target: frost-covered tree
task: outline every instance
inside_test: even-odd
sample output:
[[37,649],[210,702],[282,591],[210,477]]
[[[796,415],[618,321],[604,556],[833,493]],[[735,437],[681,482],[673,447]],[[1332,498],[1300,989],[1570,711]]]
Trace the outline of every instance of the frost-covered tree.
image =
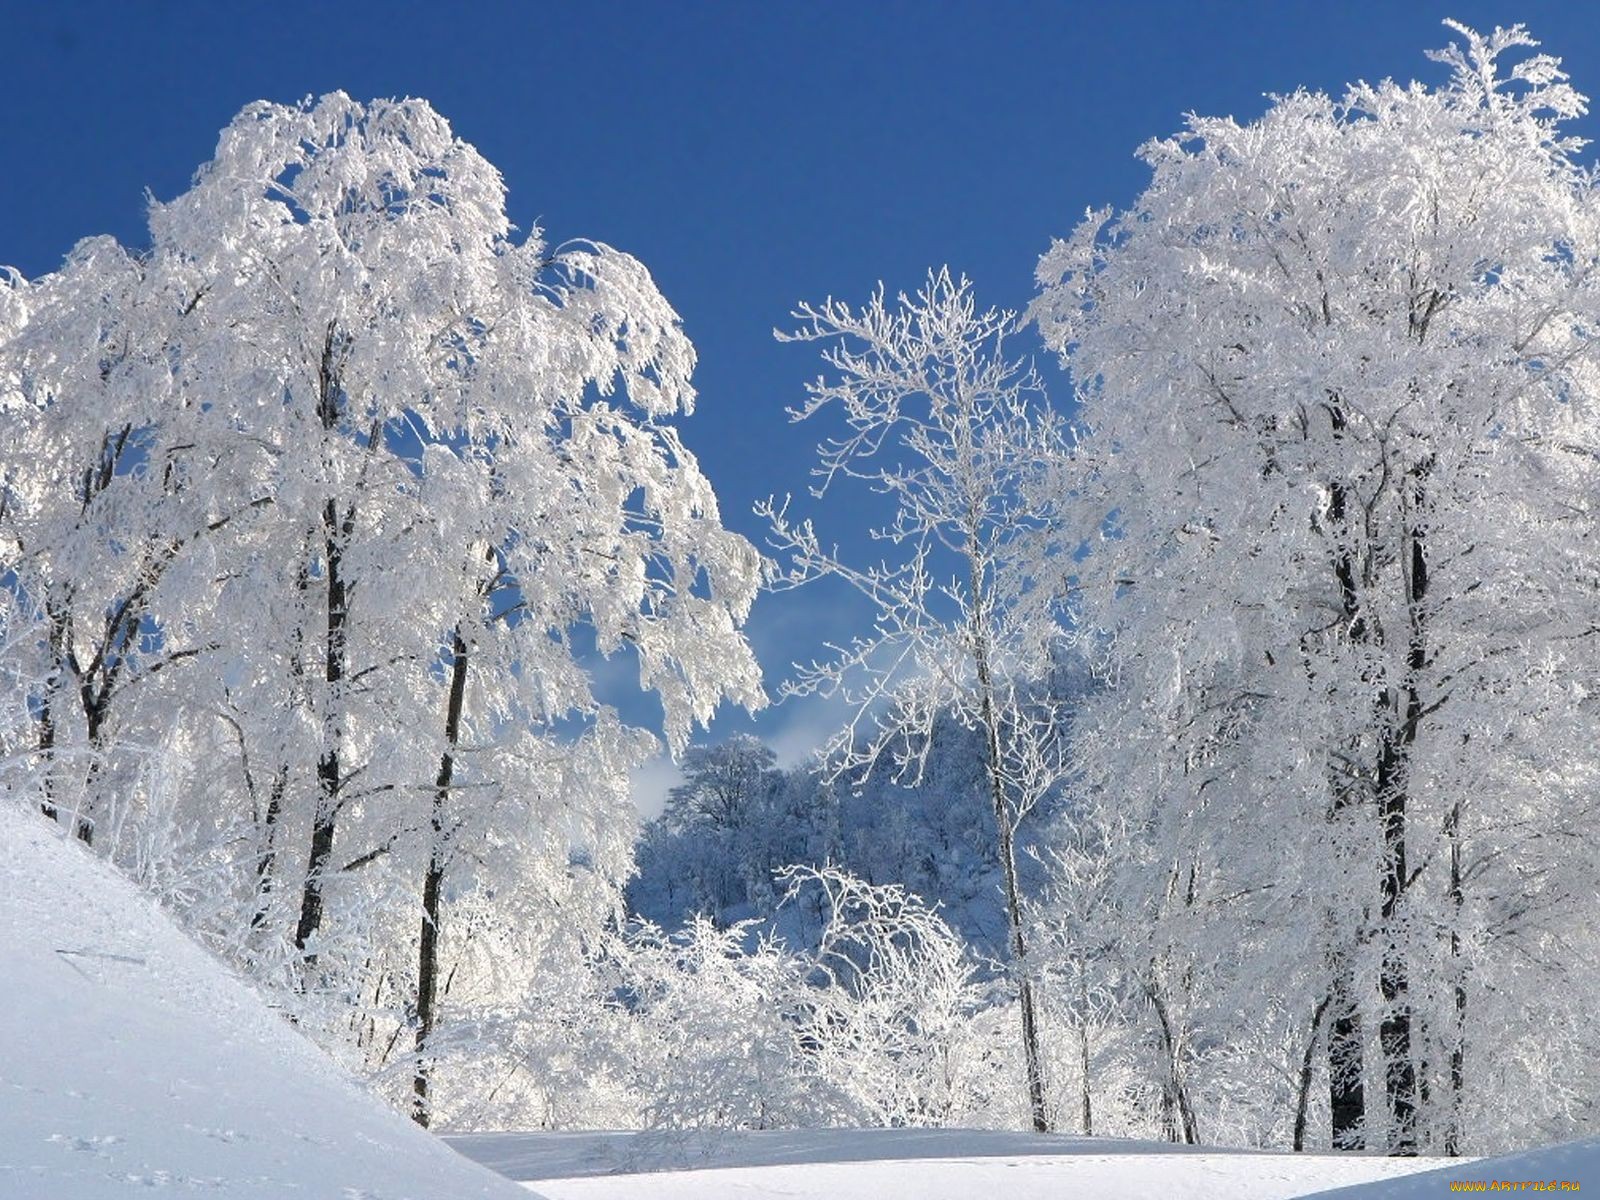
[[[151,208],[149,252],[132,255],[105,239],[83,244],[63,270],[30,285],[6,281],[0,360],[8,417],[22,432],[0,454],[3,571],[41,620],[52,669],[32,703],[40,747],[66,765],[63,712],[72,711],[73,813],[92,834],[103,794],[141,808],[139,838],[148,842],[156,809],[214,851],[235,847],[229,904],[206,902],[203,932],[264,977],[295,982],[308,1029],[322,1003],[340,1010],[324,1027],[355,1026],[368,1065],[382,1065],[404,1033],[414,1048],[415,1115],[429,1117],[430,1042],[444,990],[445,909],[477,914],[450,958],[500,927],[479,902],[496,893],[538,919],[593,925],[610,915],[632,860],[626,773],[653,739],[618,722],[591,685],[590,653],[634,655],[641,686],[659,695],[672,750],[723,700],[761,704],[760,674],[739,629],[761,580],[760,555],[721,525],[714,493],[670,422],[692,410],[694,353],[670,306],[637,260],[596,242],[551,246],[511,229],[500,175],[422,100],[357,102],[339,93],[298,105],[252,104],[229,126],[189,191]],[[138,747],[141,762],[183,763],[141,783],[131,764],[113,782],[104,767],[119,740]]]
[[670,790],[664,814],[672,824],[737,831],[755,816],[767,792],[774,784],[775,754],[751,735],[737,735],[718,745],[694,747],[683,756],[681,768],[685,781]]
[[806,962],[769,937],[758,937],[750,921],[720,927],[699,915],[671,936],[649,927],[634,932],[623,950],[621,994],[630,1014],[626,1070],[645,1099],[650,1126],[770,1129],[845,1123],[851,1116],[843,1098],[810,1070],[802,1050],[797,1004],[806,988]]
[[[629,639],[640,657],[642,682],[661,690],[675,742],[726,693],[756,702],[754,667],[735,630],[757,579],[755,555],[717,527],[713,497],[674,435],[658,419],[690,406],[693,353],[664,300],[636,261],[603,247],[581,245],[550,253],[538,237],[513,240],[499,174],[422,101],[358,103],[338,94],[302,106],[252,105],[228,128],[192,190],[152,211],[155,260],[194,284],[183,331],[184,387],[231,400],[240,437],[269,447],[273,503],[242,550],[266,558],[240,577],[252,589],[276,568],[271,625],[315,660],[300,667],[318,729],[317,798],[294,941],[308,953],[322,922],[324,884],[353,777],[364,772],[362,791],[402,786],[394,769],[416,778],[405,752],[416,731],[393,723],[396,676],[430,667],[442,639],[455,676],[462,619],[458,593],[498,596],[504,625],[541,631],[591,620],[606,651]],[[541,717],[590,703],[580,676],[531,661],[525,690],[541,689]],[[637,415],[588,393],[620,385]]]
[[873,1123],[889,1126],[941,1126],[973,1121],[1006,1083],[1001,1046],[1007,1040],[998,1019],[1005,1006],[992,1004],[992,985],[985,983],[967,945],[936,910],[898,885],[874,886],[836,867],[790,869],[782,873],[786,903],[794,903],[813,891],[826,917],[816,947],[807,953],[812,985],[801,1001],[802,1041],[810,1066]]
[[1014,1041],[1002,1025],[1007,1006],[990,1002],[995,989],[966,945],[935,909],[896,885],[875,887],[833,866],[782,871],[783,905],[801,904],[822,914],[815,946],[791,947],[750,920],[720,926],[699,915],[671,934],[645,922],[608,941],[596,975],[610,986],[584,1020],[600,1024],[606,1036],[592,1042],[584,1073],[636,1098],[642,1118],[655,1127],[773,1128],[854,1125],[912,1126],[991,1122],[997,1094],[1010,1089],[1014,1063],[1003,1051]]
[[1403,1152],[1496,1143],[1559,1101],[1530,1092],[1519,1114],[1485,1111],[1510,1040],[1501,995],[1565,978],[1591,923],[1560,879],[1591,853],[1595,760],[1586,735],[1597,611],[1593,559],[1600,236],[1593,186],[1563,125],[1585,108],[1552,58],[1534,54],[1505,69],[1506,54],[1533,43],[1519,27],[1484,37],[1454,25],[1461,42],[1435,56],[1451,73],[1443,86],[1357,85],[1337,99],[1304,91],[1276,99],[1258,121],[1194,118],[1183,133],[1142,149],[1154,179],[1127,213],[1096,212],[1043,259],[1034,318],[1074,372],[1087,433],[1069,480],[1087,527],[1105,531],[1082,569],[1084,622],[1098,630],[1109,687],[1082,728],[1086,792],[1116,811],[1126,936],[1119,943],[1163,1026],[1180,1103],[1205,1086],[1196,1038],[1240,1002],[1278,1022],[1304,1126],[1315,1042],[1325,1045],[1331,1143]]
[[125,811],[129,749],[145,740],[129,705],[161,671],[186,663],[203,651],[180,611],[168,610],[164,599],[182,586],[183,563],[260,500],[246,485],[218,495],[209,484],[236,467],[242,448],[204,445],[206,413],[172,402],[172,325],[182,300],[153,275],[146,262],[104,237],[78,245],[60,270],[29,285],[14,280],[6,289],[16,325],[0,342],[0,368],[14,388],[6,413],[7,444],[0,466],[0,564],[18,596],[44,623],[50,668],[35,699],[38,751],[50,763],[45,808],[65,811],[78,836],[88,842]]
[[857,714],[830,745],[836,772],[853,773],[881,765],[908,783],[920,777],[936,721],[949,715],[981,736],[986,802],[993,814],[1006,914],[1008,956],[1017,990],[1031,1122],[1047,1128],[1034,982],[1029,968],[1016,847],[1018,827],[1062,778],[1064,707],[1034,686],[1049,670],[1061,633],[1057,606],[1073,546],[1042,483],[1061,448],[1061,433],[1032,370],[1008,355],[1005,341],[1016,325],[1014,313],[977,309],[969,283],[933,272],[922,289],[891,304],[881,291],[860,312],[838,301],[797,309],[801,328],[783,339],[820,343],[833,376],[816,379],[796,421],[838,409],[846,432],[820,445],[819,494],[840,477],[861,481],[887,496],[895,516],[874,535],[892,558],[865,568],[846,563],[820,541],[810,522],[793,523],[783,508],[766,505],[774,545],[790,557],[787,587],[832,575],[853,586],[875,606],[875,632],[850,642],[834,661],[803,669],[789,691],[843,694]]
[[662,850],[669,840],[676,843],[676,871],[684,877],[673,883],[688,886],[694,905],[715,917],[719,911],[760,895],[771,898],[771,872],[791,859],[769,860],[779,822],[775,804],[785,780],[774,767],[775,754],[750,735],[736,735],[718,745],[692,747],[684,754],[681,766],[684,781],[670,790],[653,842]]

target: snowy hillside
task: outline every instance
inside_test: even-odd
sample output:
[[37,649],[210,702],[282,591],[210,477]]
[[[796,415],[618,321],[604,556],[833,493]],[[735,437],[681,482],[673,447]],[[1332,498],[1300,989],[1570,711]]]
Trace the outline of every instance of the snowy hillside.
[[232,1198],[324,1197],[345,1200],[525,1199],[529,1193],[473,1164],[358,1090],[335,1066],[184,935],[131,884],[24,812],[0,806],[0,946],[4,947],[6,994],[0,1013],[0,1192],[10,1200],[110,1200],[169,1188]]
[[1573,1192],[1600,1182],[1600,1138],[1581,1141],[1478,1160],[1467,1164],[1457,1164],[1399,1179],[1385,1180],[1318,1193],[1312,1200],[1429,1200],[1452,1192],[1451,1183],[1463,1185],[1455,1190],[1470,1192]]

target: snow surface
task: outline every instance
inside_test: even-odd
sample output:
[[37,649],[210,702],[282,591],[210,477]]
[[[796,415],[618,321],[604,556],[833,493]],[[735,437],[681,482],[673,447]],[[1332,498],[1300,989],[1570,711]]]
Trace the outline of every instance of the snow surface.
[[10,1200],[119,1200],[177,1189],[182,1194],[267,1200],[526,1200],[528,1192],[463,1158],[368,1094],[181,931],[131,883],[29,814],[0,803],[0,1196]]
[[[1483,1183],[1486,1194],[1493,1183],[1500,1183],[1499,1193],[1514,1191],[1520,1194],[1560,1194],[1563,1183],[1575,1183],[1592,1191],[1600,1190],[1600,1138],[1477,1160],[1461,1160],[1449,1166],[1404,1178],[1336,1189],[1316,1194],[1316,1200],[1429,1200],[1451,1194],[1450,1182]],[[1533,1185],[1544,1185],[1542,1192]]]
[[1115,1196],[1121,1200],[1283,1200],[1334,1186],[1391,1178],[1438,1165],[1441,1160],[1206,1150],[1147,1142],[965,1130],[810,1130],[744,1133],[475,1134],[448,1139],[459,1151],[514,1178],[528,1181],[553,1200],[863,1200],[903,1197],[927,1200],[1058,1200],[1064,1197]]

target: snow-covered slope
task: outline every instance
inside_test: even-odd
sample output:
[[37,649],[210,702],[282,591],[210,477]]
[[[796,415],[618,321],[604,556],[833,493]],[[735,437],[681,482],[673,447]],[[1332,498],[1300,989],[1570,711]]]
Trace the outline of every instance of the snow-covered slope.
[[1339,1185],[1390,1178],[1437,1165],[1441,1160],[1216,1151],[1145,1142],[964,1130],[820,1130],[729,1133],[478,1134],[451,1138],[458,1150],[517,1179],[531,1181],[553,1200],[878,1200],[888,1197],[928,1200],[1059,1200],[1063,1197],[1116,1197],[1120,1200],[1284,1200]]
[[263,1200],[527,1200],[527,1191],[467,1160],[358,1089],[340,1070],[175,926],[127,881],[27,813],[0,803],[0,1195],[9,1200],[114,1200],[165,1192]]
[[1431,1200],[1457,1192],[1557,1194],[1575,1192],[1588,1185],[1592,1192],[1600,1188],[1600,1138],[1471,1161],[1453,1163],[1446,1167],[1398,1179],[1380,1181],[1318,1193],[1314,1200]]

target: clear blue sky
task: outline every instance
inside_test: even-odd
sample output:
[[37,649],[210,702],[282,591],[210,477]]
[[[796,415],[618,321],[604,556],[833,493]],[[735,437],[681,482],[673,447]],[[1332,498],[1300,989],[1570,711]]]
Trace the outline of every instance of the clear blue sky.
[[[1422,52],[1449,39],[1439,20],[1450,15],[1482,29],[1521,21],[1562,58],[1580,90],[1600,95],[1600,11],[1588,3],[1144,3],[623,3],[80,3],[0,3],[0,259],[33,276],[52,268],[79,237],[105,232],[141,244],[144,191],[170,199],[213,150],[217,132],[245,102],[345,90],[356,97],[425,96],[506,175],[513,221],[542,227],[553,240],[589,236],[639,255],[682,315],[700,354],[700,407],[683,432],[717,488],[728,523],[759,540],[750,504],[772,492],[803,493],[818,429],[789,429],[784,412],[817,369],[812,349],[774,344],[770,333],[798,299],[864,298],[880,278],[892,289],[914,285],[927,267],[946,262],[973,277],[987,303],[1026,305],[1036,257],[1091,204],[1128,204],[1145,179],[1132,151],[1145,139],[1175,131],[1185,111],[1255,117],[1269,92],[1339,88],[1352,78],[1440,78]],[[761,600],[751,630],[774,691],[792,658],[813,656],[825,636],[845,637],[860,614],[827,593],[799,593]],[[791,753],[817,731],[821,716],[785,706],[753,727]],[[853,508],[837,503],[818,513],[824,533],[853,544]],[[750,726],[743,718],[720,718],[712,737]]]

